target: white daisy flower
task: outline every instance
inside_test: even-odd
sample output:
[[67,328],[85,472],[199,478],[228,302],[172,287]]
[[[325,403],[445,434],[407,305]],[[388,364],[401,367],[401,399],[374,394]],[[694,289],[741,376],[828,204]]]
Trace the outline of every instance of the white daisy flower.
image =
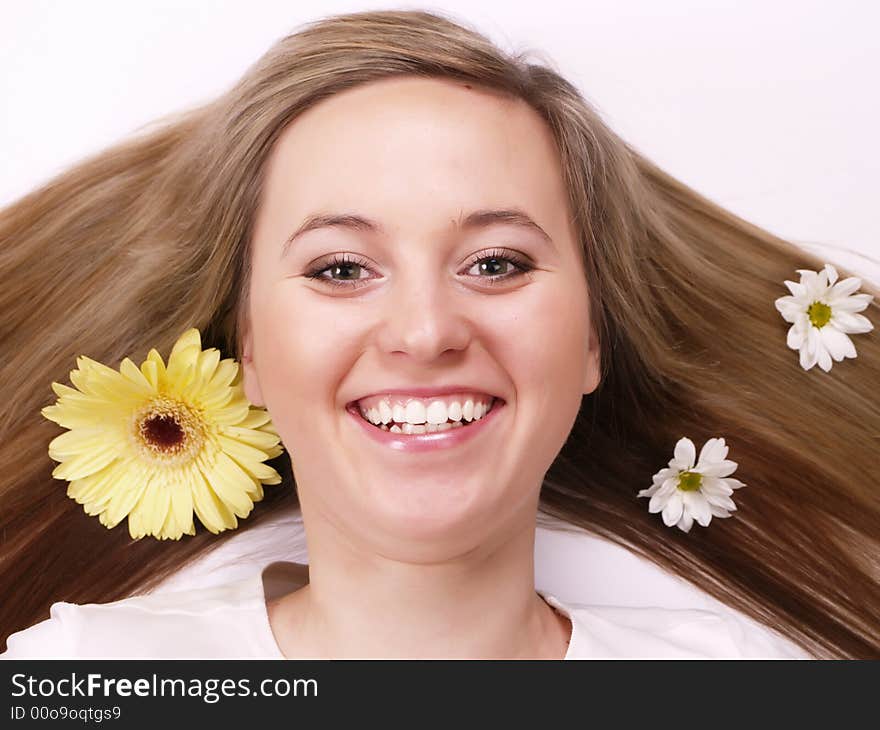
[[711,438],[704,444],[697,461],[695,445],[688,437],[682,437],[675,445],[674,458],[669,461],[669,466],[653,475],[653,486],[639,491],[637,497],[650,497],[648,508],[649,513],[662,512],[662,519],[667,526],[676,526],[688,533],[695,519],[703,527],[708,526],[713,515],[720,518],[725,518],[738,508],[730,497],[734,490],[746,485],[742,482],[728,476],[736,470],[737,463],[726,459],[728,451],[724,438]]
[[864,316],[855,313],[865,309],[873,298],[871,294],[852,294],[862,285],[859,277],[850,277],[834,284],[839,276],[834,266],[826,262],[824,269],[818,272],[804,269],[797,270],[801,277],[801,282],[784,281],[792,295],[775,299],[775,306],[785,320],[792,323],[787,335],[787,344],[789,348],[800,351],[800,364],[805,371],[817,364],[826,372],[832,367],[832,358],[837,361],[858,356],[848,334],[864,333],[873,329],[872,323]]

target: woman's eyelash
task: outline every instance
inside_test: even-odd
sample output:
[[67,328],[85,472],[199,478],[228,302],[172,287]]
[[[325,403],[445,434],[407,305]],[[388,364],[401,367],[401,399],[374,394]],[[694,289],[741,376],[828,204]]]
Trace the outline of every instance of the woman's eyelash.
[[335,267],[348,266],[355,264],[363,268],[369,269],[368,262],[354,255],[345,253],[333,255],[329,260],[321,261],[313,268],[305,273],[306,277],[333,285],[353,288],[357,288],[368,281],[359,279],[347,281],[342,281],[322,276],[324,272]]
[[[467,269],[484,262],[498,261],[511,263],[515,270],[504,274],[488,276],[475,276],[487,284],[493,286],[513,278],[524,275],[535,268],[527,259],[513,251],[502,249],[494,249],[488,252],[477,254],[468,261]],[[339,280],[323,276],[324,272],[334,268],[355,265],[370,271],[369,262],[351,253],[334,254],[329,260],[320,261],[314,268],[305,273],[306,277],[335,286],[348,287],[354,289],[367,283],[370,279]]]

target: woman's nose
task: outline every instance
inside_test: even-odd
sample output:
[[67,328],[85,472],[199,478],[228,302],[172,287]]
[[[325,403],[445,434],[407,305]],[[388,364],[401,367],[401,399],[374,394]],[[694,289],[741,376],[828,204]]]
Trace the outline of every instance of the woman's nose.
[[436,273],[435,275],[402,277],[391,284],[382,308],[378,334],[382,349],[385,353],[404,352],[421,362],[430,362],[448,350],[464,350],[471,338],[467,315],[463,310],[466,298],[453,280],[445,274]]

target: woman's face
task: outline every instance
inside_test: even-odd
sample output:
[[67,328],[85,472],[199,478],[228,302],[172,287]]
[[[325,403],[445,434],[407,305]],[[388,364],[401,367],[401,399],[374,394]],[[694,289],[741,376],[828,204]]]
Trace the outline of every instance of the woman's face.
[[[403,77],[346,90],[317,104],[287,127],[272,150],[253,236],[249,323],[243,349],[244,387],[250,402],[267,407],[290,455],[309,532],[323,525],[349,544],[410,560],[441,560],[532,526],[542,478],[567,438],[584,395],[599,384],[599,354],[590,323],[587,291],[555,146],[549,129],[528,105],[452,81]],[[360,419],[352,400],[379,408],[382,393],[398,389],[387,405],[405,408],[413,389],[453,387],[498,398],[485,421],[417,436],[384,431]],[[284,246],[294,232],[317,216],[351,216],[348,222],[312,227]],[[518,224],[476,211],[517,210],[537,225]],[[435,445],[417,451],[407,446],[432,439]],[[523,275],[512,261],[522,262],[532,271]]]

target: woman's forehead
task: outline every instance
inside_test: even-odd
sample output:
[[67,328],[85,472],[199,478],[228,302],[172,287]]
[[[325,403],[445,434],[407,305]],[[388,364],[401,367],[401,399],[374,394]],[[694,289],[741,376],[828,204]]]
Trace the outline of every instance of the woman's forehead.
[[295,212],[301,219],[311,211],[331,209],[421,211],[432,208],[459,211],[463,208],[531,207],[540,218],[557,215],[566,198],[561,167],[552,133],[538,114],[525,102],[446,80],[405,78],[380,81],[345,91],[315,105],[289,124],[277,141],[268,162],[264,202],[270,211]]

